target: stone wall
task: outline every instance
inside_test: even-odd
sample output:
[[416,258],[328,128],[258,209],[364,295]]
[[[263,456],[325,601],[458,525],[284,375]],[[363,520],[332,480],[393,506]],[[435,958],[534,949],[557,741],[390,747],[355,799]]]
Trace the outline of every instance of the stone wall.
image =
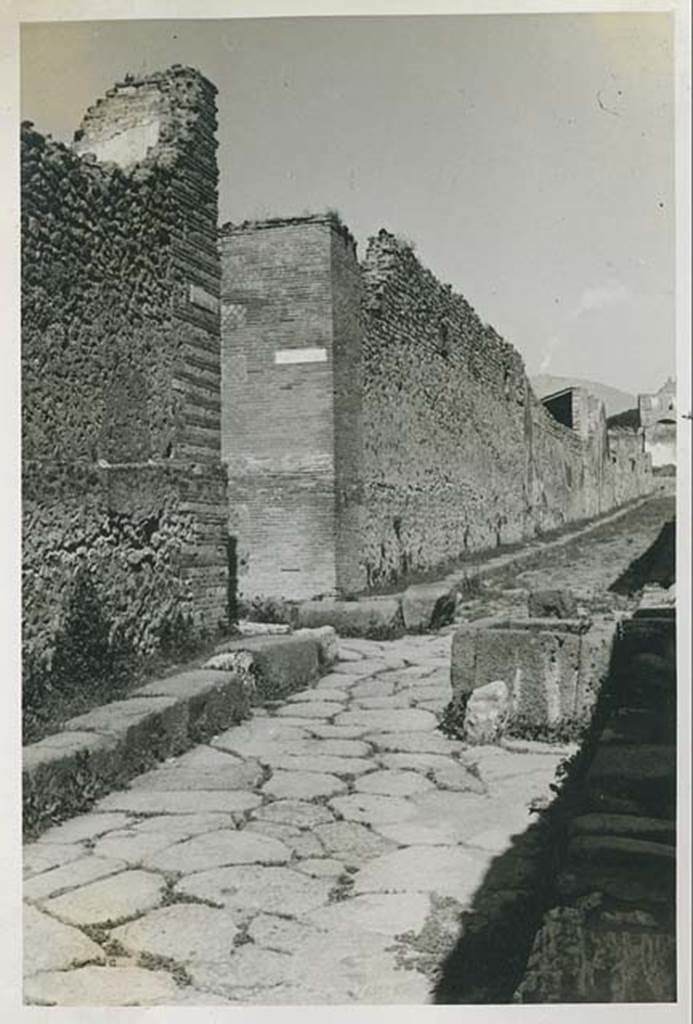
[[302,597],[356,588],[360,585],[358,532],[360,455],[360,280],[352,237],[328,216],[297,220],[256,222],[222,228],[221,247],[223,269],[222,316],[223,456],[229,467],[231,529],[237,532],[239,549],[239,590],[244,597],[263,595]]
[[88,110],[71,148],[43,136],[28,122],[22,126],[22,332],[25,673],[49,672],[78,570],[89,570],[112,641],[125,642],[136,654],[151,652],[166,635],[181,629],[194,636],[213,633],[227,618],[228,582],[225,481],[220,459],[220,390],[219,261],[216,245],[217,215],[216,116],[213,86],[194,70],[175,66],[168,71],[120,82]]
[[356,264],[354,241],[336,219],[325,216],[266,221],[226,227],[222,233],[223,313],[223,457],[230,464],[232,527],[238,533],[244,572],[239,586],[245,597],[305,598],[388,585],[411,572],[431,571],[465,554],[523,541],[572,521],[593,517],[649,489],[651,470],[640,443],[620,436],[610,450],[603,405],[580,388],[571,392],[570,427],[557,422],[531,390],[520,354],[477,315],[468,302],[421,265],[410,247],[384,231],[371,240],[361,268]]
[[650,467],[642,451],[628,451],[638,470],[624,472],[622,443],[610,451],[603,406],[578,388],[573,398],[573,430],[557,422],[531,392],[520,354],[488,325],[484,324],[469,304],[420,264],[411,247],[383,231],[370,242],[363,266],[366,291],[364,346],[364,447],[365,513],[362,553],[370,585],[390,581],[410,570],[428,570],[460,555],[526,539],[574,520],[591,517],[650,489]]

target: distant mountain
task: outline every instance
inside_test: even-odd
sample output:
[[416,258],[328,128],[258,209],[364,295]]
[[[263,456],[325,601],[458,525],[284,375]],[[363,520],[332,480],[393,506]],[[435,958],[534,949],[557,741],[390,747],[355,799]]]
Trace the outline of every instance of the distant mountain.
[[571,386],[581,387],[604,402],[607,417],[635,408],[637,404],[637,399],[635,395],[595,382],[579,378],[556,376],[545,374],[540,374],[529,379],[537,398],[542,398],[555,392]]

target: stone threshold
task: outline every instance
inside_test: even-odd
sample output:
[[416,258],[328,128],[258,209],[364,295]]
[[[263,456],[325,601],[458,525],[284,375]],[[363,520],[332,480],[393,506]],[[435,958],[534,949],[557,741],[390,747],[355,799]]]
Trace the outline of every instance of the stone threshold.
[[408,633],[419,633],[449,625],[454,621],[456,607],[465,587],[478,582],[491,580],[511,568],[519,568],[545,552],[562,547],[583,536],[628,514],[656,496],[653,492],[593,520],[579,528],[552,539],[530,541],[520,549],[498,555],[479,553],[479,561],[449,573],[438,581],[410,585],[403,591],[384,596],[364,596],[350,600],[326,598],[298,602],[290,606],[289,616],[293,625],[309,628],[331,625],[344,637],[360,637],[378,640],[393,639]]
[[181,753],[252,716],[252,708],[289,695],[316,680],[337,659],[337,641],[333,630],[315,629],[282,636],[262,636],[225,642],[203,667],[185,671],[142,686],[123,699],[109,703],[66,721],[60,731],[22,749],[23,830],[25,839],[33,839],[50,826],[88,809],[96,799],[122,786],[157,763]]

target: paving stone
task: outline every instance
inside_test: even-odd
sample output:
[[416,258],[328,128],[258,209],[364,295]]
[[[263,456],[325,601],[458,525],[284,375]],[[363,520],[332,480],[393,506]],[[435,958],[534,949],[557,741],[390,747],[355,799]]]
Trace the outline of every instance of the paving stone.
[[336,931],[363,932],[374,932],[391,937],[406,932],[419,933],[424,925],[429,912],[430,902],[428,895],[423,893],[389,894],[378,893],[361,895],[339,903],[326,906],[310,913],[305,919],[316,927],[332,933]]
[[288,740],[299,740],[307,736],[308,721],[302,723],[300,727],[289,725],[276,718],[255,718],[249,723],[234,727],[215,737],[209,742],[212,747],[232,752],[244,757],[253,757],[257,750],[262,750],[267,743]]
[[400,692],[405,695],[411,700],[419,703],[437,701],[440,705],[445,706],[451,701],[453,695],[452,686],[446,686],[436,685],[424,686],[420,685],[407,688]]
[[349,693],[350,697],[360,699],[365,698],[391,696],[395,690],[395,682],[388,674],[377,678],[359,682],[353,686]]
[[94,853],[101,857],[117,858],[125,862],[127,866],[132,867],[140,866],[144,860],[153,854],[170,846],[174,839],[168,834],[143,833],[133,829],[129,829],[108,834],[98,841],[94,848]]
[[335,702],[303,701],[282,706],[277,709],[276,715],[280,717],[307,718],[329,719],[339,712],[343,710],[343,704]]
[[[453,846],[458,844],[458,832],[445,823],[434,825],[420,824],[416,822],[404,821],[391,823],[381,823],[375,826],[378,834],[401,846]],[[510,840],[505,835],[506,843]]]
[[331,858],[305,858],[294,863],[294,868],[312,877],[318,877],[335,878],[341,875],[344,870],[344,865],[340,862]]
[[134,814],[197,814],[203,812],[221,812],[225,813],[244,812],[258,806],[262,799],[254,793],[238,790],[227,792],[221,790],[213,791],[201,791],[169,791],[152,793],[136,791],[123,791],[109,795],[100,802],[100,807],[106,810],[114,809],[128,811]]
[[433,730],[437,723],[435,716],[428,711],[416,709],[370,710],[359,709],[343,712],[335,717],[335,725],[362,725],[372,731],[385,731],[396,732]]
[[406,970],[398,963],[396,952],[390,949],[393,941],[390,937],[373,932],[359,932],[335,931],[326,942],[324,933],[300,943],[289,963],[288,981],[283,985],[271,991],[271,1002],[276,1004],[321,1005],[335,1005],[353,1004],[370,1005],[424,1004],[430,1001],[431,982],[416,970]]
[[391,696],[373,696],[369,697],[355,698],[350,706],[350,710],[362,708],[367,710],[394,709],[403,709],[408,708],[412,705],[407,695],[393,695]]
[[251,834],[245,829],[212,832],[179,842],[147,857],[143,866],[156,870],[178,872],[189,874],[227,865],[264,863],[271,864],[282,864],[290,859],[290,851],[281,841],[265,836]]
[[152,873],[136,870],[130,870],[94,882],[49,900],[44,905],[46,910],[68,923],[79,925],[96,924],[119,920],[153,908],[158,904],[163,893],[164,883],[162,878]]
[[434,768],[446,768],[458,765],[451,757],[433,753],[380,753],[377,760],[384,766],[391,769],[409,769],[426,773]]
[[378,856],[393,849],[393,844],[361,824],[351,821],[340,821],[319,825],[315,829],[315,833],[327,851],[336,855],[349,866],[359,865],[367,860]]
[[245,990],[256,989],[267,990],[268,1002],[272,1002],[272,989],[286,980],[288,965],[291,959],[287,954],[273,951],[251,943],[238,948],[231,957],[222,962],[191,964],[187,970],[194,985],[203,986],[217,993],[228,997],[241,996]]
[[78,859],[84,855],[84,848],[77,844],[60,844],[50,843],[39,840],[38,842],[27,844],[23,846],[23,871],[24,877],[29,878],[35,875]]
[[464,766],[455,762],[451,763],[443,767],[436,767],[431,770],[429,776],[438,788],[466,792],[485,793],[485,785]]
[[483,851],[454,847],[438,846],[426,847],[414,846],[386,854],[365,864],[354,877],[353,894],[372,892],[434,893],[456,899],[460,904],[468,905],[479,888],[494,856]]
[[333,755],[346,758],[357,758],[370,757],[372,751],[370,745],[358,740],[338,739],[324,739],[320,741],[315,741],[316,751],[319,743],[320,753],[327,755]]
[[330,796],[346,790],[346,784],[340,779],[333,775],[323,773],[304,771],[278,771],[272,775],[271,779],[263,786],[263,792],[278,799],[289,798],[309,800],[323,796]]
[[404,820],[414,815],[416,809],[407,798],[395,796],[389,797],[365,793],[356,793],[346,796],[336,798],[329,802],[334,811],[347,820],[376,825],[381,822],[388,822]]
[[55,920],[32,906],[23,905],[23,972],[26,977],[43,971],[63,970],[92,961],[103,961],[105,957],[103,950],[79,930]]
[[25,900],[37,900],[47,898],[125,869],[127,865],[124,861],[87,855],[77,860],[43,873],[25,881],[23,888],[23,895]]
[[264,805],[252,812],[252,818],[302,827],[311,828],[334,820],[333,814],[327,807],[302,801],[288,800],[280,800]]
[[185,894],[214,902],[235,910],[245,912],[261,911],[286,915],[301,915],[324,904],[333,885],[333,880],[313,878],[285,867],[264,867],[243,865],[216,869],[187,877],[177,883],[176,889]]
[[240,759],[210,747],[203,747],[191,752],[197,754],[195,758],[180,758],[141,775],[131,781],[130,788],[136,790],[158,791],[213,790],[246,790],[254,788],[262,780],[262,770],[257,761]]
[[280,840],[286,847],[298,856],[307,858],[324,856],[324,851],[318,839],[312,832],[305,830],[300,830],[291,826],[261,820],[248,822],[244,827],[244,831],[254,832]]
[[357,661],[340,661],[334,668],[335,673],[348,675],[356,677],[368,677],[373,676],[388,669],[387,664],[382,660],[374,658],[367,658]]
[[[300,705],[284,705],[280,708],[281,716],[268,719],[268,721],[274,721],[283,722],[292,727],[298,727],[303,729],[306,735],[310,735],[312,730],[313,724],[325,724],[328,720],[328,716],[319,715],[314,718],[315,712],[299,713],[298,709],[305,708],[306,704]],[[343,705],[337,705],[338,709],[343,711]],[[278,715],[279,711],[274,713]]]
[[77,816],[59,825],[49,828],[41,837],[41,843],[76,843],[97,837],[111,830],[122,828],[130,820],[126,814],[122,813],[99,814],[95,813],[86,813]]
[[388,644],[381,641],[359,637],[346,637],[340,640],[340,658],[342,652],[353,652],[357,653],[364,658],[368,657],[373,658],[378,657],[382,652],[388,648]]
[[282,754],[263,757],[264,762],[279,770],[294,772],[329,773],[337,775],[358,775],[371,771],[377,766],[374,761],[355,757],[343,757],[315,754],[304,755]]
[[24,1000],[49,1005],[120,1006],[165,1005],[176,997],[178,989],[171,975],[163,971],[154,971],[136,967],[85,966],[72,971],[44,972],[24,981]]
[[315,687],[316,691],[331,689],[335,689],[348,694],[355,685],[359,682],[358,678],[342,673],[332,672],[320,678]]
[[141,833],[153,833],[157,835],[185,838],[234,825],[234,815],[217,812],[182,815],[163,815],[145,818],[137,822],[132,828]]
[[109,856],[121,858],[131,865],[136,865],[149,855],[170,846],[173,842],[225,828],[234,828],[235,824],[232,816],[223,814],[164,815],[146,819],[133,824],[129,829],[110,833],[98,840],[94,847],[94,853],[100,856]]
[[298,944],[315,933],[315,929],[303,920],[299,922],[267,914],[259,914],[249,925],[248,934],[255,943],[264,948],[293,954]]
[[221,910],[194,904],[175,904],[153,910],[134,921],[118,927],[110,933],[110,938],[115,939],[132,955],[144,953],[154,956],[164,957],[185,964],[194,961],[226,960],[232,954],[238,927],[229,914]]
[[353,739],[362,737],[367,730],[365,726],[346,726],[315,724],[311,726],[311,731],[313,735],[319,738],[332,739]]
[[326,687],[318,689],[305,690],[291,695],[287,698],[289,704],[305,702],[345,702],[348,698],[347,694],[342,690],[336,688],[330,689]]
[[438,732],[417,732],[413,733],[403,732],[383,732],[368,733],[364,737],[364,741],[373,744],[378,750],[407,753],[437,753],[449,755],[453,751],[459,750],[462,746],[461,742],[448,739]]
[[419,773],[412,771],[381,770],[383,771],[374,771],[356,780],[354,785],[357,792],[379,794],[386,796],[405,796],[426,791],[434,786],[431,782]]

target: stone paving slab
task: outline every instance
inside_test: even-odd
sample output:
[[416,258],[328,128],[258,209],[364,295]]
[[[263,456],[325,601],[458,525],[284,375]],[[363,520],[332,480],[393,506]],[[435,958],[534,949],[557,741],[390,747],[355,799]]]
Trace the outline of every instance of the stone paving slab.
[[182,963],[226,960],[231,954],[240,929],[229,915],[223,911],[201,905],[191,904],[175,904],[153,910],[134,921],[116,928],[111,933],[111,938],[115,940],[128,952],[135,955],[145,953],[151,956],[167,958]]
[[54,896],[123,870],[128,866],[125,861],[105,857],[85,855],[78,860],[42,873],[24,882],[23,889],[24,899],[34,902]]
[[138,870],[128,870],[116,875],[87,884],[75,890],[47,900],[43,905],[49,913],[69,924],[80,925],[94,925],[126,918],[153,908],[159,903],[164,887],[163,878],[152,873]]
[[105,959],[103,950],[78,929],[57,921],[34,907],[25,906],[23,913],[23,939],[24,961],[23,968],[25,977],[47,971],[66,970],[70,967]]
[[134,966],[112,967],[89,966],[70,971],[56,971],[37,974],[25,981],[24,991],[25,1001],[45,1005],[120,1006],[165,1005],[177,996],[177,985],[170,975],[163,971],[154,971]]

